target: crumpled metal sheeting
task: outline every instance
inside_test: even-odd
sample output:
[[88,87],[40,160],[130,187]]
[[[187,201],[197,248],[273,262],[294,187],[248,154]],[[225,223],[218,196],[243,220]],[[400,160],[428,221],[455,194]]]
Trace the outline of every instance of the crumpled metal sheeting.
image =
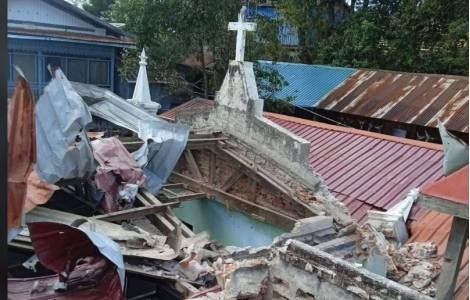
[[[116,299],[124,299],[122,291],[125,279],[123,258],[118,245],[105,236],[85,229],[72,227],[64,224],[49,222],[36,222],[28,224],[30,235],[35,252],[41,264],[59,274],[40,278],[33,278],[40,283],[36,284],[29,279],[21,280],[17,279],[9,280],[9,299]],[[55,292],[53,287],[57,279],[67,283],[66,292],[60,293]],[[45,280],[53,277],[54,281]]]
[[[142,147],[147,147],[147,160],[143,168],[144,172],[148,179],[147,183],[147,187],[152,193],[157,194],[161,187],[165,183],[183,152],[187,143],[189,132],[187,128],[180,124],[169,123],[161,120],[155,121],[143,121],[139,122],[139,138],[146,142]],[[142,148],[135,152],[143,152]]]
[[158,119],[142,109],[137,107],[108,90],[93,85],[75,82],[72,82],[71,85],[84,100],[89,107],[90,112],[94,115],[102,118],[110,122],[135,132],[138,133],[138,124],[139,120],[158,120]]
[[8,105],[8,201],[8,213],[7,217],[8,225],[8,229],[16,227],[21,224],[21,218],[26,196],[27,179],[33,168],[36,158],[35,126],[34,121],[34,110],[35,104],[31,89],[27,81],[22,77],[18,77],[14,94]]
[[85,126],[93,120],[87,107],[60,69],[55,70],[55,76],[45,88],[36,106],[36,134],[37,154],[38,158],[37,167],[38,174],[41,179],[49,183],[54,183],[62,179],[83,178],[94,172],[96,166],[88,139],[84,130]]
[[126,184],[136,184],[141,187],[145,182],[145,177],[144,173],[137,163],[124,146],[116,137],[95,140],[91,142],[95,158],[99,164],[96,170],[95,181],[98,188],[106,193],[102,206],[106,212],[117,211],[128,206],[117,203],[120,198],[120,191],[126,188]]
[[147,188],[154,194],[158,193],[162,185],[167,179],[185,148],[190,130],[185,126],[181,124],[170,123],[154,116],[105,89],[92,85],[73,82],[72,85],[90,107],[91,113],[117,125],[138,133],[139,138],[145,142],[149,139],[153,139],[153,143],[145,143],[142,148],[133,153],[133,155],[143,169],[147,178]]
[[56,190],[60,190],[58,186],[41,181],[35,169],[29,175],[27,180],[27,184],[26,197],[24,207],[24,212],[26,213],[30,211],[35,207],[39,205],[45,204],[52,196]]

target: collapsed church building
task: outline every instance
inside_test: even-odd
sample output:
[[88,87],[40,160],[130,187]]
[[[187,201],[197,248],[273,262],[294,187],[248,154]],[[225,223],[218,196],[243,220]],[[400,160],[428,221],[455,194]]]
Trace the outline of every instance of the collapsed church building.
[[[254,23],[245,23],[242,16],[228,28],[238,30],[236,60],[230,61],[225,79],[214,101],[198,100],[169,112],[161,118],[155,114],[156,108],[147,96],[148,87],[145,70],[146,58],[142,52],[136,93],[130,102],[105,89],[88,84],[72,82],[58,69],[35,105],[27,80],[20,76],[9,106],[9,147],[8,218],[10,257],[8,288],[9,299],[432,299],[468,299],[468,292],[461,278],[468,278],[468,146],[450,135],[441,126],[441,135],[448,143],[431,154],[425,154],[425,142],[413,147],[435,163],[425,189],[407,189],[402,199],[383,207],[369,205],[362,218],[356,217],[351,206],[341,200],[338,185],[333,190],[311,162],[312,151],[317,145],[292,128],[287,130],[276,114],[263,114],[263,101],[258,95],[252,63],[243,60],[244,32],[256,28]],[[446,215],[452,227],[448,229],[449,241],[444,249],[429,238],[422,237],[419,221],[409,217],[418,205],[422,215],[437,214]],[[351,162],[361,153],[352,151],[354,142],[324,149],[323,155],[333,152]],[[96,118],[132,134],[119,136],[96,130]],[[418,178],[400,179],[398,169],[386,179],[399,186],[405,181],[417,188],[425,182]],[[377,144],[396,143],[392,148],[407,143],[401,138],[388,139],[377,134],[372,142]],[[386,162],[367,165],[373,172],[386,167]],[[374,182],[377,189],[385,188],[384,180]],[[460,185],[449,188],[449,181],[457,183],[456,176]],[[333,172],[346,172],[337,166]]]

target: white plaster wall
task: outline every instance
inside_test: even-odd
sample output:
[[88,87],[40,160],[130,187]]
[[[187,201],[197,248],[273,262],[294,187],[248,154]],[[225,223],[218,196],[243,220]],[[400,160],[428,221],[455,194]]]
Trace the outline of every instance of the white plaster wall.
[[[82,32],[87,34],[104,35],[106,34],[105,29],[96,27],[89,23],[65,11],[50,5],[41,0],[8,0],[8,20],[33,22],[66,26],[72,26],[86,28],[94,31],[67,30],[67,31]],[[41,29],[60,30],[64,30],[64,29],[33,25],[22,25],[15,23],[9,23],[8,26],[17,27],[21,27]]]

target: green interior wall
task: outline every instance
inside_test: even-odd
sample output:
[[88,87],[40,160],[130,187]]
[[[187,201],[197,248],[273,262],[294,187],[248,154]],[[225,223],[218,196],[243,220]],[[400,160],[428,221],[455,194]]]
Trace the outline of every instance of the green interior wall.
[[214,200],[204,199],[190,200],[192,201],[183,202],[181,206],[173,209],[174,212],[179,219],[193,226],[193,230],[196,234],[202,231],[207,231],[213,240],[217,240],[227,246],[231,245],[241,247],[252,246],[257,247],[271,244],[275,237],[286,231],[272,224],[260,221],[240,212],[236,210],[230,210],[220,203]]

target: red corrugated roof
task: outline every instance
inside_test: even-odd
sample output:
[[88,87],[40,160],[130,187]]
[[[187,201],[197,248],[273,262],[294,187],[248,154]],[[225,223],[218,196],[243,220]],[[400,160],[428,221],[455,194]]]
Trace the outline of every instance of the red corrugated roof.
[[194,98],[180,105],[161,114],[160,116],[170,119],[175,119],[177,112],[190,111],[192,111],[206,109],[208,110],[212,108],[214,104],[214,101],[212,100],[201,98]]
[[[411,237],[409,242],[419,242],[434,241],[438,247],[438,255],[442,256],[445,252],[452,221],[452,216],[434,211],[428,211],[424,217],[410,226]],[[455,290],[455,300],[468,300],[469,298],[468,291],[469,285],[469,274],[468,269],[469,257],[468,246],[467,244],[462,260],[460,271],[457,280]]]
[[[360,222],[364,220],[369,209],[386,210],[405,198],[410,189],[420,187],[424,184],[438,180],[443,176],[442,165],[443,154],[441,145],[434,144],[390,136],[356,129],[341,127],[279,114],[265,113],[266,117],[301,137],[308,140],[311,144],[309,159],[313,169],[321,175],[331,192],[341,201],[346,204],[354,218]],[[415,220],[424,214],[425,210],[415,206],[411,213],[411,219]]]
[[440,180],[432,183],[426,184],[419,192],[427,196],[443,199],[441,200],[446,201],[461,203],[468,205],[469,197],[469,186],[468,165]]

